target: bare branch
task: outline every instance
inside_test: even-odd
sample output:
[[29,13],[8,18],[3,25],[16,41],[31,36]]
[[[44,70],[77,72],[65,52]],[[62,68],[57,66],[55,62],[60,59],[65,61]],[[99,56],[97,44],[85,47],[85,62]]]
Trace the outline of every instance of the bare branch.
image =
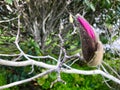
[[116,74],[119,79],[120,77],[120,75],[109,65],[105,62],[103,61],[102,63],[104,64],[112,71]]
[[46,63],[36,61],[31,59],[32,60],[22,61],[17,62],[11,61],[0,59],[0,65],[13,66],[19,67],[23,66],[34,65],[38,66],[49,69],[50,68],[55,68],[57,66],[53,65],[45,64]]
[[100,70],[90,70],[92,71],[88,70],[90,71],[81,70],[73,69],[69,70],[65,69],[62,69],[62,72],[69,73],[81,74],[86,75],[98,74],[102,75],[107,78],[119,84],[120,84],[120,80],[117,78],[111,75]]
[[[92,71],[88,70],[89,71],[85,70],[87,71],[83,70],[80,70],[72,68],[70,69],[61,68],[61,71],[65,73],[72,73],[79,74],[88,75],[99,74],[119,84],[120,84],[120,80],[113,76],[100,70],[90,70]],[[49,69],[55,69],[55,71],[57,66],[53,65],[46,64],[41,62],[35,61],[24,61],[18,62],[8,61],[0,59],[0,63],[1,65],[14,66],[18,66],[16,67],[21,66],[25,66],[34,64],[34,65]]]
[[14,20],[18,18],[19,17],[15,17],[15,18],[4,20],[0,21],[0,23],[9,22]]
[[46,32],[45,25],[47,20],[51,15],[53,11],[51,9],[51,11],[46,17],[43,21],[43,25],[42,30],[43,28],[43,33],[46,34]]
[[19,56],[21,54],[0,54],[0,56],[9,57]]
[[28,82],[29,82],[37,78],[39,78],[54,71],[54,69],[49,69],[51,70],[47,70],[44,72],[32,77],[24,80],[14,82],[6,85],[0,86],[0,90],[3,89],[11,87],[22,84]]

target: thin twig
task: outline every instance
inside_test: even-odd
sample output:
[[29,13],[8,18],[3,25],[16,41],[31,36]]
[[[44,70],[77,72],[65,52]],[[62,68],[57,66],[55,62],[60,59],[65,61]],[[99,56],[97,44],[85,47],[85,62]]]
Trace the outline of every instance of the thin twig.
[[120,80],[120,75],[109,65],[105,62],[103,61],[102,63],[104,64],[117,75],[117,76]]
[[24,80],[14,82],[6,85],[0,86],[0,90],[3,89],[12,87],[18,85],[28,82],[29,82],[37,78],[39,78],[45,75],[54,71],[54,69],[49,69],[51,70],[47,70],[44,72],[32,77]]
[[47,20],[51,15],[53,11],[51,9],[51,11],[46,17],[43,21],[43,25],[42,30],[43,28],[43,33],[46,34],[46,30],[45,25]]
[[15,18],[4,20],[0,21],[0,23],[9,22],[14,20],[18,18],[19,17],[15,17]]
[[21,54],[0,54],[0,56],[11,57],[19,56]]

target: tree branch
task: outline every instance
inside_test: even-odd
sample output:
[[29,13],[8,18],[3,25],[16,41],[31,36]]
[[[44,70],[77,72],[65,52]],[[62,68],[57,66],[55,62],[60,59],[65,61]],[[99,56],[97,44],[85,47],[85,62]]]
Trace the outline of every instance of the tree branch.
[[3,20],[0,21],[0,23],[9,22],[14,20],[18,18],[19,17],[15,17],[15,18]]
[[42,62],[37,61],[30,59],[32,60],[22,61],[17,62],[11,61],[0,59],[0,65],[11,66],[19,67],[24,66],[34,65],[45,68],[49,69],[57,67],[54,65],[52,65],[46,64]]
[[[107,73],[100,70],[87,70],[89,71],[85,70],[87,71],[83,70],[80,70],[72,68],[70,69],[61,68],[61,72],[67,73],[71,74],[69,73],[79,74],[88,75],[99,74],[119,84],[120,84],[120,80],[113,76]],[[14,66],[19,67],[17,66],[21,66],[34,65],[32,64],[48,69],[50,69],[50,73],[51,72],[57,69],[57,65],[55,66],[56,65],[51,65],[36,61],[33,60],[32,62],[28,60],[29,61],[22,61],[18,62],[8,61],[0,59],[0,63],[1,65]],[[0,89],[2,89],[14,86],[20,84],[33,80],[33,76],[32,78],[23,80],[9,84],[4,86],[0,86]],[[38,76],[34,76],[34,78],[38,78],[40,76],[40,77],[44,75],[41,75],[43,73],[39,74]],[[49,73],[45,73],[48,71],[43,72],[46,74],[47,74]]]
[[28,82],[29,82],[37,78],[39,78],[54,71],[54,69],[49,69],[51,70],[48,70],[44,72],[30,78],[23,80],[14,82],[6,85],[0,86],[0,90],[3,89],[11,87],[22,84]]
[[81,70],[73,69],[69,70],[65,69],[62,69],[62,72],[69,73],[81,74],[85,75],[89,75],[98,74],[102,75],[107,78],[119,84],[120,84],[120,80],[113,76],[100,70],[90,70],[92,71],[88,70],[90,71]]

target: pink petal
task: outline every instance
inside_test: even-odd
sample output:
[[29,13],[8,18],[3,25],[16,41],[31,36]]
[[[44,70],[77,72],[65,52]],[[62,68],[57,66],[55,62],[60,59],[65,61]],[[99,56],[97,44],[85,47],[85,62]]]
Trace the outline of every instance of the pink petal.
[[93,29],[90,24],[89,24],[87,20],[86,20],[81,16],[79,15],[77,18],[78,22],[81,24],[88,34],[92,39],[95,39],[95,35]]

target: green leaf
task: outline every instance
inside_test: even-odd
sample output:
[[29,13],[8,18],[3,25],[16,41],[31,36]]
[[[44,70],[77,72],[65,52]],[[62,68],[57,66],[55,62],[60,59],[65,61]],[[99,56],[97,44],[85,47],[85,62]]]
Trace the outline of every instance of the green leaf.
[[5,0],[5,2],[11,5],[13,4],[13,0]]
[[85,3],[88,7],[90,3],[88,0],[84,0]]
[[9,39],[9,42],[11,42],[15,41],[16,37],[13,37]]
[[95,9],[95,8],[93,4],[91,2],[90,7],[94,13]]
[[108,4],[110,4],[110,0],[106,0]]
[[88,0],[86,0],[84,1],[87,6],[91,9],[93,10],[91,11],[95,11],[95,7],[94,7],[93,3]]
[[2,34],[2,30],[0,28],[0,34]]
[[2,41],[0,41],[0,44],[4,44],[4,42]]
[[39,78],[38,80],[37,78],[37,83],[41,86],[45,83],[45,79],[43,78]]

